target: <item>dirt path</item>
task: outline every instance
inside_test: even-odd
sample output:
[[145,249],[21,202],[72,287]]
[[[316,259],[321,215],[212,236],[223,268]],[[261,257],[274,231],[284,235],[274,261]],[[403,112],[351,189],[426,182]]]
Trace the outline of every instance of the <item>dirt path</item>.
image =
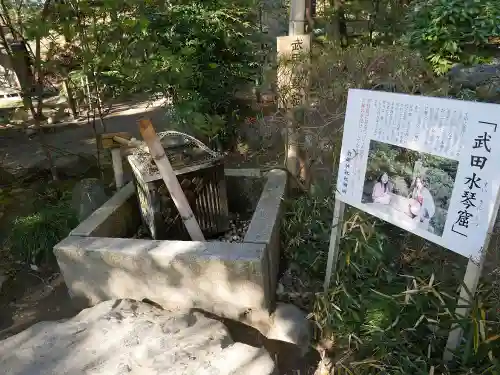
[[42,321],[51,321],[69,318],[75,315],[79,310],[75,308],[72,304],[62,277],[59,272],[54,272],[54,269],[45,270],[44,272],[37,272],[29,270],[24,267],[4,283],[0,295],[0,340],[19,333],[33,324]]
[[[25,171],[37,168],[45,168],[45,157],[37,137],[28,137],[23,130],[15,129],[0,129],[0,164],[14,175],[22,175]],[[92,126],[85,121],[52,128],[45,130],[45,140],[52,149],[55,159],[62,166],[68,163],[69,158],[79,155],[90,157],[96,155],[96,145]],[[107,132],[128,132],[139,138],[137,122],[142,116],[150,117],[159,132],[168,128],[165,118],[165,109],[161,106],[162,102],[156,102],[152,107],[146,102],[136,103],[126,103],[115,107],[115,111],[104,119]],[[101,133],[100,124],[97,120],[96,126]]]

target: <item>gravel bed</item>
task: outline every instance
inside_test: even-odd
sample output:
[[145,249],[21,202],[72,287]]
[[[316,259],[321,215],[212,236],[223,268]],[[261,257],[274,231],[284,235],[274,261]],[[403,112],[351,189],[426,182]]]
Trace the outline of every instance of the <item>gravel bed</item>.
[[[240,214],[230,213],[230,218],[229,223],[230,229],[226,232],[217,237],[213,238],[207,239],[208,242],[217,242],[238,243],[242,243],[251,221],[250,219],[241,218]],[[151,239],[149,232],[143,224],[141,224],[136,233],[132,238],[139,239]]]
[[209,239],[208,242],[214,242],[218,241],[220,242],[239,243],[243,242],[244,237],[248,229],[251,220],[245,220],[241,218],[239,214],[230,214],[230,218],[229,225],[230,223],[230,228],[227,232],[220,236],[214,239]]

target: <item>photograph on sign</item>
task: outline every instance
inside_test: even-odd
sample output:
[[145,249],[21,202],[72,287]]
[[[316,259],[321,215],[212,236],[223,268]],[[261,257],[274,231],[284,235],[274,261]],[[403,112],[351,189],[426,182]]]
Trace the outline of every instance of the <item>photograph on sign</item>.
[[406,221],[410,226],[415,222],[417,227],[435,234],[441,236],[443,232],[458,166],[458,161],[372,140],[370,143],[362,199],[362,203],[369,205],[373,210],[387,213],[401,221]]
[[362,90],[349,90],[336,194],[337,199],[418,235],[469,258],[479,259],[490,222],[496,214],[494,208],[500,185],[500,171],[496,168],[500,159],[500,133],[497,125],[500,121],[500,105]]

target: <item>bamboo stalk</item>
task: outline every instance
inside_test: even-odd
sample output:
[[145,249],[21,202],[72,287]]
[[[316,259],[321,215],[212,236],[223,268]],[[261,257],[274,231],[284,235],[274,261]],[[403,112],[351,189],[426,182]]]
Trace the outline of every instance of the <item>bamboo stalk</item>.
[[155,162],[175,205],[192,240],[197,241],[205,241],[203,234],[190,206],[180,185],[173,169],[166,155],[163,147],[150,120],[143,119],[139,121],[140,132],[149,149],[150,154]]
[[131,140],[118,136],[113,136],[112,140],[113,139],[116,142],[122,145],[129,147],[137,147],[141,146],[141,142],[136,140]]

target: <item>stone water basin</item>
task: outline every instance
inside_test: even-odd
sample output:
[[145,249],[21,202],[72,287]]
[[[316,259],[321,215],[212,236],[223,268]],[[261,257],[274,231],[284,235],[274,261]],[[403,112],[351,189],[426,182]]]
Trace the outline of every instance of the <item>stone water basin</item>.
[[225,173],[230,213],[254,211],[242,242],[234,243],[215,240],[204,242],[168,240],[163,241],[131,238],[136,234],[141,222],[136,193],[132,182],[126,185],[54,247],[54,252],[70,294],[76,303],[83,307],[96,304],[106,300],[128,298],[137,300],[148,299],[167,309],[181,309],[198,308],[225,317],[246,322],[258,329],[260,324],[264,325],[274,307],[280,255],[280,228],[284,198],[287,187],[287,174],[281,170],[273,170],[263,175],[258,169],[227,169]]

